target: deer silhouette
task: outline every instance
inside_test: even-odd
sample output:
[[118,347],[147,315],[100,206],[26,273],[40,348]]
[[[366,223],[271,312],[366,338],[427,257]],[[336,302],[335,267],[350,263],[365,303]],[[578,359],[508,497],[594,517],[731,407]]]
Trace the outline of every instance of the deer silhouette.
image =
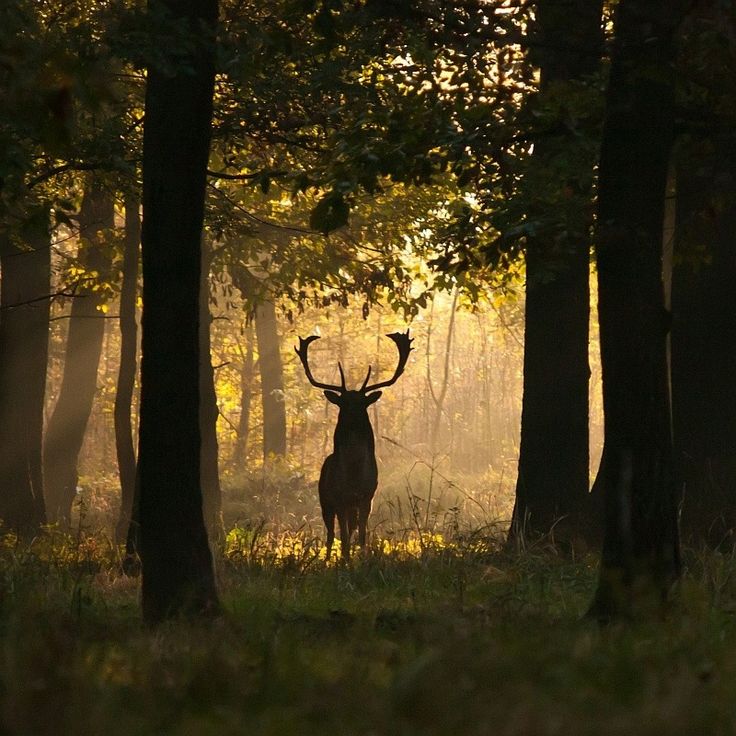
[[369,385],[371,366],[360,389],[348,391],[342,366],[338,361],[341,386],[322,383],[315,380],[308,364],[308,348],[318,337],[299,338],[299,347],[294,349],[301,361],[307,378],[313,386],[323,389],[327,400],[339,407],[338,419],[334,435],[334,452],[326,458],[322,466],[318,485],[321,510],[327,533],[327,558],[329,559],[335,535],[334,522],[336,516],[339,524],[342,556],[348,560],[350,556],[350,539],[357,526],[359,544],[365,548],[367,523],[377,485],[378,472],[375,454],[375,440],[367,409],[383,395],[378,389],[393,385],[404,372],[413,339],[406,333],[393,333],[386,335],[393,340],[398,348],[399,360],[393,376],[388,380]]

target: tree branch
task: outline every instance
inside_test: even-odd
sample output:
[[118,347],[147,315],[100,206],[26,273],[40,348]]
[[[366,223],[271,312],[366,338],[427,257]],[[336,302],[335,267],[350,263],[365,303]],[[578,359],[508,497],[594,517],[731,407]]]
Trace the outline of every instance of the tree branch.
[[62,291],[12,304],[0,306],[0,310],[7,310],[29,305],[36,303],[54,299],[58,297],[83,298],[85,295],[78,295],[73,291]]
[[102,164],[96,163],[70,162],[52,168],[42,174],[38,175],[27,182],[26,187],[30,189],[50,179],[59,174],[69,171],[88,171],[103,168]]

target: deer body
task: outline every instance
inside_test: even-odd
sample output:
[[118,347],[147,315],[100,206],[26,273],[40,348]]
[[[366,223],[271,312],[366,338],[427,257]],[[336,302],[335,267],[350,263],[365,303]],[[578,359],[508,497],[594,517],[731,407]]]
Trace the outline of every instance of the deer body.
[[309,368],[307,354],[309,344],[318,337],[300,338],[300,346],[295,349],[302,362],[308,379],[314,386],[325,389],[326,399],[340,407],[334,438],[333,453],[326,458],[321,469],[319,484],[319,499],[327,534],[327,557],[329,558],[334,540],[334,522],[336,517],[339,523],[342,556],[350,557],[350,538],[357,527],[359,544],[365,548],[367,523],[377,485],[378,473],[375,455],[375,440],[367,408],[381,397],[381,392],[375,389],[393,384],[403,372],[410,349],[411,339],[406,332],[389,334],[399,348],[399,364],[392,379],[368,386],[370,367],[362,388],[354,392],[346,388],[342,366],[338,364],[342,381],[341,387],[316,382]]
[[[367,410],[369,405],[359,392],[347,392],[344,397],[335,431],[333,453],[325,459],[320,475],[319,486],[319,497],[323,518],[327,531],[327,553],[329,557],[334,539],[334,522],[336,517],[340,528],[341,549],[349,556],[350,538],[357,526],[359,545],[365,546],[367,521],[371,510],[373,497],[377,488],[378,472],[375,456],[375,441]],[[373,394],[373,402],[381,395]]]

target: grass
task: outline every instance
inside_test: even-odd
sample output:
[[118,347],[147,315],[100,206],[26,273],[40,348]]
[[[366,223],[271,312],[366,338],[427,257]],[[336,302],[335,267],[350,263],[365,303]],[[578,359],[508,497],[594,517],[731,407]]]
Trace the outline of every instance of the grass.
[[82,533],[69,537],[50,529],[29,549],[7,535],[0,551],[0,689],[2,733],[95,735],[176,734],[195,736],[241,734],[398,734],[539,735],[552,734],[732,734],[736,729],[736,564],[732,556],[690,553],[677,605],[668,620],[602,629],[581,618],[594,588],[596,561],[591,555],[572,561],[545,550],[527,550],[518,555],[504,554],[482,535],[406,537],[383,544],[349,566],[324,562],[317,543],[304,532],[278,535],[244,529],[230,534],[227,552],[218,558],[218,574],[226,615],[214,622],[173,622],[153,632],[140,625],[137,581],[119,575],[117,553],[104,539]]

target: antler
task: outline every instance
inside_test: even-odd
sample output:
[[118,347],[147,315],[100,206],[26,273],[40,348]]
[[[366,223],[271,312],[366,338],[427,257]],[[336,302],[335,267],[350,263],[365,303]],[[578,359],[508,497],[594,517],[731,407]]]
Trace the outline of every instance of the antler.
[[310,344],[319,338],[319,336],[313,335],[306,338],[299,337],[299,348],[295,347],[295,351],[301,360],[306,376],[311,384],[318,388],[340,392],[341,393],[346,391],[345,376],[341,365],[338,361],[338,366],[341,378],[342,385],[340,386],[322,383],[315,380],[311,372],[308,362],[308,349]]
[[376,383],[371,385],[367,385],[371,370],[369,366],[368,374],[361,388],[362,392],[367,393],[376,389],[386,387],[391,385],[397,381],[404,371],[409,355],[412,349],[411,344],[414,339],[409,337],[409,330],[405,333],[396,332],[386,335],[396,343],[399,354],[399,361],[392,378],[386,381]]

